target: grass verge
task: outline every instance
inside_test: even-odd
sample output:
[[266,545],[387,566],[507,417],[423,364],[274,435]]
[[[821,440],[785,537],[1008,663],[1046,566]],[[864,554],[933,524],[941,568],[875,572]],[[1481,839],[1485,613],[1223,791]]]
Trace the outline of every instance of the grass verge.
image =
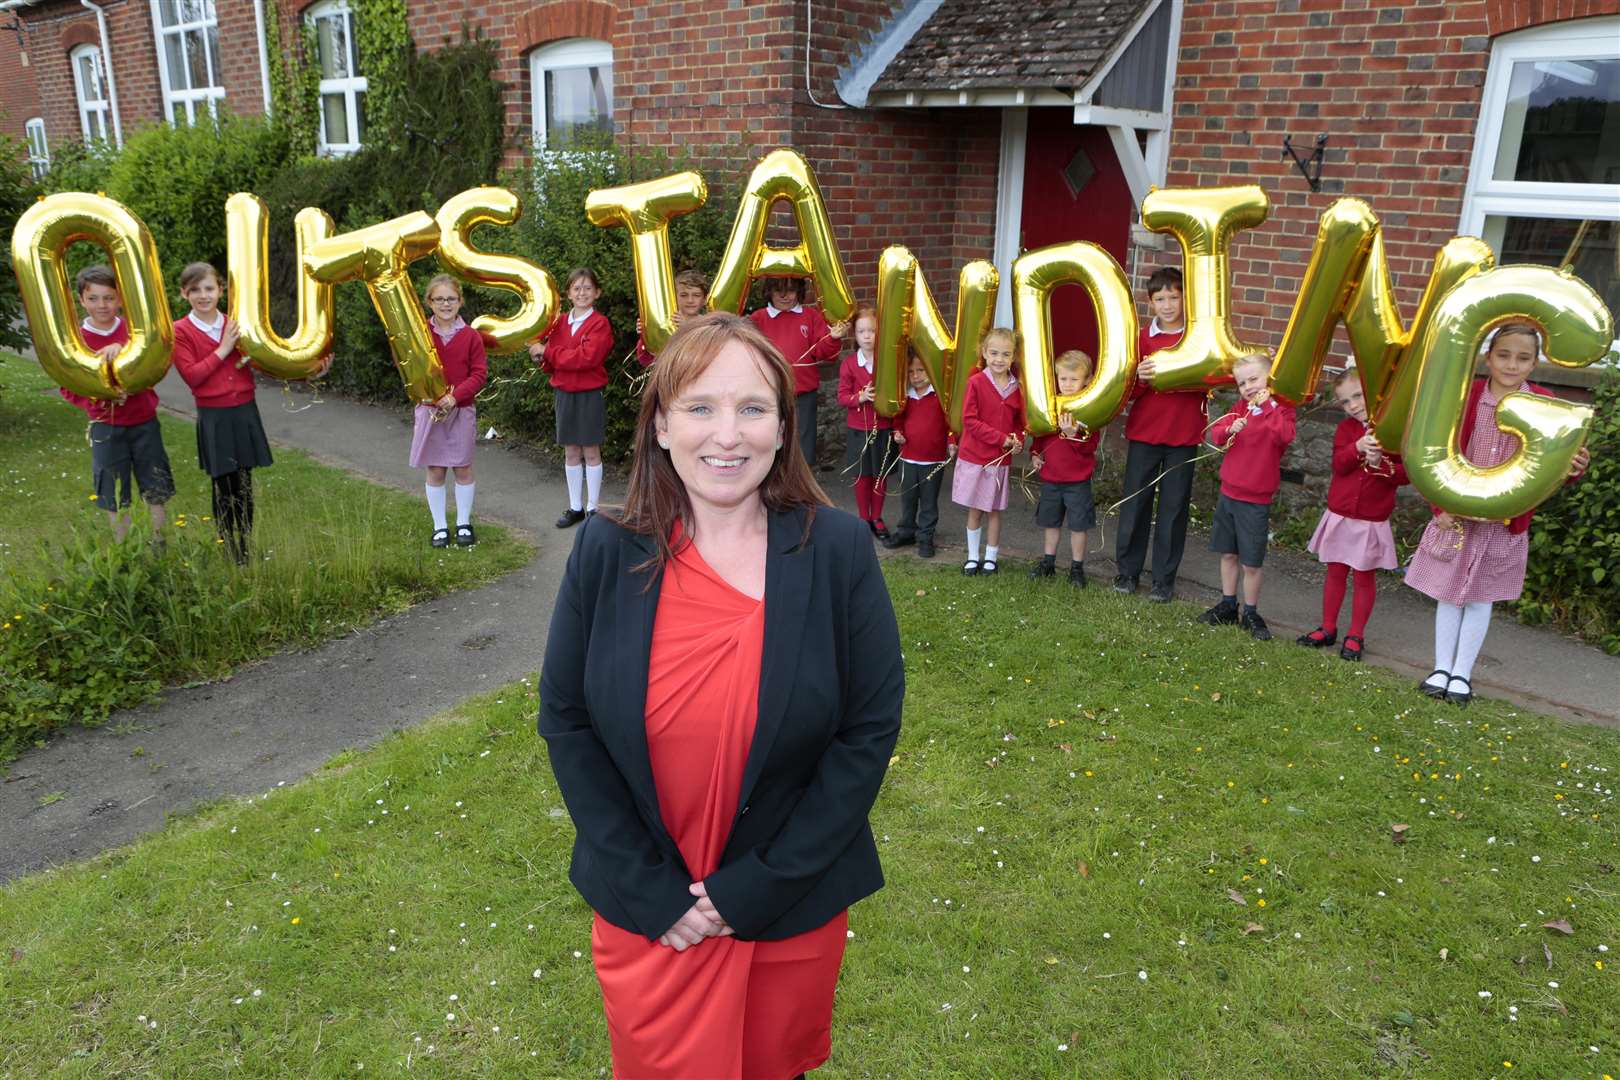
[[[909,680],[904,734],[874,817],[889,886],[854,909],[826,1077],[1603,1077],[1620,1055],[1620,855],[1613,825],[1613,732],[1562,723],[1483,699],[1467,710],[1431,702],[1388,672],[1193,624],[1194,609],[1005,578],[987,581],[893,559],[885,567],[901,622]],[[589,913],[564,878],[572,832],[532,725],[537,698],[530,680],[472,700],[449,716],[336,761],[307,782],[215,808],[130,848],[0,890],[0,1013],[8,1017],[0,1068],[19,1076],[329,1076],[363,1074],[480,1077],[597,1075],[610,1061],[589,949]]]
[[167,415],[160,417],[177,487],[163,549],[154,549],[143,522],[123,544],[114,544],[104,513],[91,502],[90,456],[83,413],[62,400],[37,365],[12,357],[0,369],[0,496],[12,509],[0,526],[0,761],[64,723],[99,723],[114,709],[139,704],[165,685],[218,678],[241,664],[290,647],[310,647],[434,595],[484,583],[525,563],[529,544],[499,527],[480,525],[477,547],[434,551],[425,544],[427,517],[420,499],[377,486],[316,462],[297,450],[277,449],[275,466],[255,471],[256,521],[253,564],[240,570],[221,551],[212,530],[209,481],[195,466],[193,424]]

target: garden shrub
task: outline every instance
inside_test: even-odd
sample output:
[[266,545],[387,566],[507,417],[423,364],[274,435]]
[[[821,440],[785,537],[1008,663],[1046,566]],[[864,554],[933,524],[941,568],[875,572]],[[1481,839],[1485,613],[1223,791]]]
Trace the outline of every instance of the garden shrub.
[[1610,653],[1620,654],[1620,369],[1610,368],[1604,371],[1594,393],[1595,416],[1587,444],[1593,459],[1583,479],[1562,489],[1538,509],[1530,531],[1530,554],[1523,595],[1516,608],[1524,622],[1554,622],[1572,629]]
[[[9,241],[17,219],[34,199],[37,189],[22,148],[14,139],[0,134],[0,229]],[[0,259],[0,347],[20,348],[26,346],[28,340],[25,334],[13,329],[22,315],[21,301],[11,259]]]

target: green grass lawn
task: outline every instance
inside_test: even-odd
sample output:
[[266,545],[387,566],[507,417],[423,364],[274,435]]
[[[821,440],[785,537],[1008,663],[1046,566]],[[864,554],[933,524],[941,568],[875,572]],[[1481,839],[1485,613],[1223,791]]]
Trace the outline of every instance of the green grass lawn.
[[295,450],[277,448],[274,466],[255,471],[255,559],[245,571],[232,564],[213,536],[209,479],[197,468],[194,427],[187,421],[159,414],[177,486],[164,550],[150,548],[144,509],[136,511],[140,526],[123,545],[114,544],[105,513],[94,505],[84,413],[61,399],[37,364],[8,354],[0,362],[0,503],[0,656],[0,759],[57,725],[102,720],[109,709],[137,704],[163,685],[215,678],[242,664],[293,646],[312,646],[432,596],[485,582],[524,564],[532,551],[527,542],[495,526],[481,525],[476,548],[435,551],[425,543],[429,521],[423,500],[346,475]]
[[[1614,825],[1615,735],[1480,701],[1467,711],[1429,701],[1390,673],[1192,623],[1193,610],[1004,577],[972,580],[903,559],[885,563],[902,626],[909,679],[904,734],[874,817],[889,886],[854,909],[836,1016],[830,1078],[1221,1077],[1599,1077],[1620,1072],[1620,851]],[[533,681],[500,690],[364,753],[345,754],[309,781],[210,809],[134,846],[0,891],[1,1072],[21,1077],[330,1076],[598,1076],[610,1059],[589,952],[589,913],[564,878],[572,832],[534,729]]]

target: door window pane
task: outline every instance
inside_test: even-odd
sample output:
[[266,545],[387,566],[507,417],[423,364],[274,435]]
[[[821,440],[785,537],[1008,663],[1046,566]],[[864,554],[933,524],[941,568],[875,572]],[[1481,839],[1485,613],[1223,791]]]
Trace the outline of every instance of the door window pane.
[[1574,60],[1523,60],[1513,64],[1493,178],[1511,181],[1606,184],[1620,183],[1620,59],[1582,59]]

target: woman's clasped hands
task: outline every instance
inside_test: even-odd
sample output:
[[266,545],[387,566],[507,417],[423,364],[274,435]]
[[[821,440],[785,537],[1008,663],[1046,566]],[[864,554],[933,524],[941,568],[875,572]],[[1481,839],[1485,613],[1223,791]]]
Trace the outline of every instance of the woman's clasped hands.
[[696,903],[665,933],[659,939],[659,944],[673,948],[680,953],[709,937],[731,935],[735,933],[719,913],[710,899],[703,882],[694,882],[689,887],[689,892],[697,898]]

